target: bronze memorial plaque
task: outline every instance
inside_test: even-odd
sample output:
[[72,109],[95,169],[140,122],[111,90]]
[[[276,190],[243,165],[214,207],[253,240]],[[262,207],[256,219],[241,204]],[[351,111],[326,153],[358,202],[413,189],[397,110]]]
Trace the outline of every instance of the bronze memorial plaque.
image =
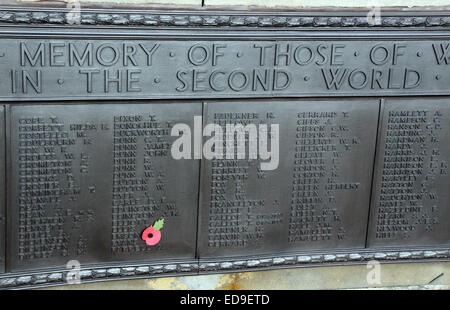
[[[223,128],[225,146],[234,134],[226,129],[226,124],[254,125],[260,136],[251,135],[251,127],[235,141],[245,140],[249,151],[251,142],[259,143],[268,136],[267,148],[259,148],[259,154],[266,149],[270,154],[265,159],[251,160],[247,151],[245,159],[216,159],[204,162],[202,169],[201,204],[199,232],[199,258],[244,255],[253,255],[295,251],[348,248],[364,248],[370,197],[379,101],[374,99],[355,100],[345,99],[341,100],[303,100],[208,102],[204,112],[207,123],[215,123]],[[279,125],[279,155],[277,153],[278,145],[271,143],[276,134],[274,124]],[[259,130],[263,124],[267,129],[267,135]],[[238,144],[233,151],[238,153]]]
[[[159,39],[146,33],[135,32],[143,38],[139,40],[122,40],[112,39],[106,34],[99,40],[62,39],[58,37],[51,39],[4,39],[0,38],[0,42],[4,55],[0,65],[0,99],[41,100],[83,99],[136,98],[220,98],[239,97],[356,96],[377,96],[403,93],[414,94],[422,93],[439,94],[447,90],[446,80],[450,77],[450,73],[446,68],[448,47],[445,41],[360,40],[337,38],[330,40],[311,39],[269,40],[181,40]],[[440,80],[434,79],[439,74]]]
[[5,124],[4,119],[5,111],[4,106],[0,106],[0,162],[3,164],[0,164],[0,273],[5,271],[5,250],[6,238],[6,214],[5,210],[6,202],[6,195],[5,197],[6,190],[5,167]]
[[362,264],[375,259],[388,262],[450,260],[449,158],[450,154],[450,11],[391,10],[381,13],[379,25],[369,24],[366,11],[279,11],[128,9],[113,6],[106,9],[84,7],[76,23],[72,23],[70,9],[49,4],[29,7],[0,5],[0,227],[0,288],[30,287],[65,284],[70,269],[78,262],[82,282],[112,279],[304,266],[312,264]]
[[[177,161],[172,158],[170,148],[174,138],[170,134],[172,124],[180,123],[192,124],[194,115],[201,115],[201,102],[139,104],[124,102],[120,104],[33,105],[12,106],[9,117],[11,129],[10,148],[11,165],[10,174],[11,193],[8,210],[9,233],[8,237],[9,271],[49,267],[65,267],[68,261],[76,260],[85,265],[97,263],[144,260],[149,261],[180,259],[191,260],[195,257],[199,160]],[[145,230],[150,227],[159,228]]]
[[421,246],[450,245],[450,208],[448,207],[450,183],[450,178],[448,169],[450,154],[449,132],[450,128],[450,99],[446,98],[433,99],[427,98],[413,99],[387,99],[384,104],[380,118],[379,139],[377,154],[369,230],[368,247],[389,246],[397,247],[404,246]]

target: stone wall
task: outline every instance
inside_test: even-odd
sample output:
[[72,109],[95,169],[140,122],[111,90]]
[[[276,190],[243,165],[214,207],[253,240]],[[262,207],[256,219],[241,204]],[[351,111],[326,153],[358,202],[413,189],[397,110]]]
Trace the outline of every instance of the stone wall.
[[[271,0],[267,1],[257,0],[60,0],[56,1],[50,0],[15,0],[18,2],[73,2],[78,1],[82,3],[109,3],[132,4],[159,4],[205,6],[245,6],[280,7],[298,8],[305,7],[356,7],[360,8],[376,6],[385,7],[405,7],[428,6],[450,6],[450,0],[369,0],[282,0]],[[0,0],[0,3],[13,2],[9,0]]]
[[[366,266],[351,266],[329,267],[269,271],[248,273],[240,273],[225,275],[217,275],[171,278],[110,282],[53,288],[57,289],[84,289],[88,288],[99,289],[195,289],[288,289],[323,289],[376,287],[407,288],[431,288],[441,288],[448,289],[450,284],[449,271],[450,263],[442,263],[386,265],[382,267],[382,278],[380,283],[376,285],[371,285],[366,282],[367,270]],[[450,6],[450,0],[333,0],[271,0],[267,1],[257,0],[65,0],[61,1],[43,0],[0,0],[0,4],[11,3],[40,2],[48,4],[53,2],[58,3],[65,2],[69,3],[78,1],[84,4],[90,3],[103,4],[137,4],[170,5],[203,7],[214,6],[240,6],[244,9],[250,6],[277,7],[287,7],[291,9],[306,7],[354,7],[359,9],[376,6],[385,7],[419,7]]]

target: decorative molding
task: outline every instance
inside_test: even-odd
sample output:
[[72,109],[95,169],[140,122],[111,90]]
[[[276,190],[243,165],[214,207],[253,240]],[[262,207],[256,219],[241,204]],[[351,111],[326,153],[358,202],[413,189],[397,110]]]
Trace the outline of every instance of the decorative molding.
[[[291,29],[314,28],[352,28],[416,28],[422,27],[433,28],[450,28],[450,12],[430,12],[426,13],[413,11],[391,12],[382,13],[380,17],[381,25],[370,25],[366,16],[367,12],[339,12],[266,12],[212,11],[140,10],[123,10],[113,9],[105,10],[85,9],[81,8],[80,25],[131,26],[172,27],[191,27],[195,28],[216,27],[251,28],[284,28]],[[0,7],[0,24],[27,24],[68,25],[68,9]]]
[[290,266],[295,267],[307,266],[313,264],[350,264],[363,263],[372,260],[377,260],[383,262],[396,261],[415,260],[450,259],[450,249],[444,249],[442,250],[389,251],[377,252],[352,252],[335,254],[331,253],[311,254],[302,254],[287,256],[279,256],[270,258],[244,259],[230,261],[214,262],[200,262],[199,267],[199,272],[220,271],[225,271],[230,270],[234,271],[242,269],[263,268],[271,267],[273,268],[286,267]]
[[[208,261],[200,260],[196,262],[184,263],[152,264],[141,264],[121,266],[97,267],[80,270],[80,277],[81,283],[86,283],[99,281],[170,276],[189,274],[206,274],[214,272],[232,272],[257,270],[275,268],[301,267],[315,265],[352,264],[361,264],[373,260],[377,260],[381,262],[403,262],[445,260],[450,259],[450,249],[442,249],[438,250],[371,251],[356,251],[341,253],[304,254],[258,258],[240,258],[217,261]],[[28,274],[26,273],[0,276],[0,289],[8,289],[27,288],[45,286],[67,285],[66,279],[68,270],[59,270]]]
[[[316,28],[320,30],[335,29],[409,29],[413,30],[424,29],[431,30],[450,29],[450,12],[386,12],[381,15],[381,25],[369,25],[366,16],[367,12],[251,12],[225,11],[193,11],[119,10],[108,9],[103,10],[87,9],[82,8],[80,24],[86,27],[99,26],[136,27],[213,29],[217,28],[244,29],[259,29],[270,30],[274,29],[295,30]],[[362,249],[337,253],[329,253],[278,255],[254,258],[215,259],[208,260],[204,259],[181,263],[151,264],[138,264],[122,266],[103,266],[82,269],[80,273],[81,283],[85,282],[193,274],[202,274],[214,272],[231,272],[235,271],[298,267],[316,265],[351,264],[361,264],[371,260],[377,260],[381,262],[394,262],[450,260],[450,249],[390,250],[378,250]],[[65,9],[38,8],[0,7],[0,26],[40,26],[80,27],[80,25],[69,25],[67,18],[69,10]],[[0,274],[0,289],[25,288],[44,286],[65,285],[68,269],[48,270]]]
[[[145,264],[121,266],[99,267],[88,269],[82,269],[80,272],[80,278],[81,282],[90,282],[129,278],[135,278],[165,276],[198,273],[198,263],[175,263],[151,265]],[[24,288],[42,286],[67,285],[66,281],[69,270],[58,270],[56,271],[46,271],[39,273],[28,274],[24,273],[4,276],[0,276],[0,289]]]

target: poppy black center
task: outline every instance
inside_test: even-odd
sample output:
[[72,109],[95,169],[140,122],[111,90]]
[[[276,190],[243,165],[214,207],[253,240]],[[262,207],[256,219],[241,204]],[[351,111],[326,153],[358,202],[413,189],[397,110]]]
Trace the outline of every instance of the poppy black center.
[[148,238],[152,238],[153,236],[153,234],[151,232],[149,235],[148,233]]

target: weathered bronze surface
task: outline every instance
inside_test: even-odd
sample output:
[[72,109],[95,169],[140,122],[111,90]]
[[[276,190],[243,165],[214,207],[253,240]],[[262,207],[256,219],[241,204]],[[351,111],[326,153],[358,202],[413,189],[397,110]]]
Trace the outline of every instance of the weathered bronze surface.
[[0,98],[28,100],[50,99],[57,100],[65,99],[196,98],[259,97],[352,96],[409,94],[441,94],[447,91],[446,81],[450,76],[446,67],[449,50],[445,40],[409,40],[395,39],[350,41],[344,38],[336,38],[332,40],[295,38],[274,41],[266,39],[239,41],[235,39],[223,40],[216,38],[209,40],[175,40],[146,36],[138,40],[134,39],[120,40],[109,38],[107,34],[100,40],[61,39],[59,32],[51,33],[52,39],[1,39],[3,56],[0,63],[0,78],[5,82],[0,85]]
[[379,102],[375,99],[359,100],[289,100],[267,101],[209,102],[205,105],[206,123],[231,124],[279,124],[280,140],[278,169],[263,171],[260,166],[261,161],[251,160],[221,159],[205,161],[202,172],[199,253],[199,258],[238,255],[251,255],[306,250],[349,248],[364,248],[371,186],[373,157],[367,156],[374,153]]
[[[450,256],[450,214],[448,208],[449,104],[450,12],[384,12],[378,25],[369,25],[366,12],[261,12],[109,10],[83,9],[77,22],[72,23],[66,9],[22,8],[0,6],[0,252],[0,288],[67,284],[71,261],[81,262],[80,281],[289,267],[319,264],[363,263],[370,261],[448,260]],[[176,138],[169,133],[178,122],[200,130],[211,122],[224,126],[229,122],[254,125],[279,124],[279,166],[272,170],[261,170],[264,160],[236,159],[173,159],[170,149]],[[164,218],[160,237],[150,226],[159,226]],[[149,247],[144,239],[159,240]],[[196,116],[203,122],[194,126]]]
[[[193,124],[193,116],[201,113],[201,102],[126,104],[122,105],[104,104],[77,105],[13,106],[9,112],[11,131],[11,157],[8,246],[9,261],[8,270],[13,271],[51,266],[64,267],[69,260],[77,260],[82,264],[144,260],[190,259],[195,257],[199,160],[177,161],[171,157],[170,147],[175,137],[170,136],[170,129],[173,123]],[[162,217],[165,221],[160,244],[149,247],[141,238],[142,231]]]
[[385,99],[380,118],[379,141],[375,172],[374,186],[369,231],[368,246],[396,246],[419,245],[423,246],[446,245],[450,244],[450,210],[447,206],[449,198],[449,188],[448,161],[450,154],[450,145],[448,141],[448,136],[450,116],[450,99],[439,99],[421,98],[419,99]]
[[5,120],[4,116],[5,114],[5,110],[3,106],[0,106],[0,162],[4,164],[0,165],[0,220],[0,272],[5,272],[5,253],[6,227],[5,222],[6,224],[5,196],[6,190],[5,167]]

